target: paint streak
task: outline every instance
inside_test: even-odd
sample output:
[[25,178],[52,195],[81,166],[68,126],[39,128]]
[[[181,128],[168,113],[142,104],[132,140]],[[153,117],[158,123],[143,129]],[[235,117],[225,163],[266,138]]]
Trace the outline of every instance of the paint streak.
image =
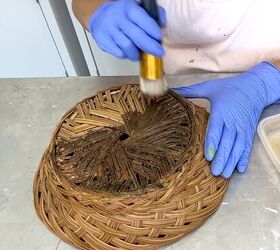
[[265,209],[271,212],[278,214],[278,210],[273,209],[268,207],[265,207]]
[[214,158],[215,154],[215,148],[213,143],[211,143],[208,148],[207,151],[208,157],[210,161]]
[[279,234],[278,230],[274,229],[271,229],[271,233],[273,234],[273,245],[274,249],[279,249],[278,246],[279,248],[280,233]]

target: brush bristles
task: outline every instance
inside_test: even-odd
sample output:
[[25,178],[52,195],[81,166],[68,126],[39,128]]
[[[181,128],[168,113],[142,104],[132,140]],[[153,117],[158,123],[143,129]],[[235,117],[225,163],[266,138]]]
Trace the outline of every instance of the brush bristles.
[[164,79],[150,80],[145,79],[141,77],[140,78],[140,83],[141,91],[145,94],[151,97],[160,97],[164,95],[168,92],[168,86],[165,80]]

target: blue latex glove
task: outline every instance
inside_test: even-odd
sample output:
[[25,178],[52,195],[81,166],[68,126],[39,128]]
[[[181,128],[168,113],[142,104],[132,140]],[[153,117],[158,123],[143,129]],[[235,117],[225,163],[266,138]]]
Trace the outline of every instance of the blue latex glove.
[[[89,29],[93,37],[97,44],[102,50],[120,58],[127,58],[132,61],[138,61],[140,56],[139,49],[147,53],[160,57],[164,56],[164,50],[159,41],[162,39],[162,34],[159,26],[154,19],[150,17],[144,9],[139,6],[135,0],[118,0],[114,1],[109,1],[100,6],[91,17],[89,23]],[[166,21],[165,10],[161,7],[159,7],[160,22],[164,26]]]
[[190,87],[175,88],[176,91],[187,97],[195,98],[200,97],[208,99],[211,103],[211,114],[205,140],[205,158],[212,162],[212,174],[216,176],[221,175],[225,178],[229,178],[236,167],[241,174],[246,170],[254,136],[259,119],[262,112],[265,107],[276,102],[280,99],[280,71],[273,65],[267,62],[263,62],[251,69],[239,75],[222,79],[212,80],[194,85]]

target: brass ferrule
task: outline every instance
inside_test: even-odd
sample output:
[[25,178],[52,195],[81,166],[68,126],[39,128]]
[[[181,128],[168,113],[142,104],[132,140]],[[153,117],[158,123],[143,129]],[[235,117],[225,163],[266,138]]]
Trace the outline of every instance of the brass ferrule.
[[157,57],[154,56],[150,54],[143,53],[141,54],[140,69],[141,78],[149,80],[154,80],[161,79],[163,76],[163,62],[161,58]]

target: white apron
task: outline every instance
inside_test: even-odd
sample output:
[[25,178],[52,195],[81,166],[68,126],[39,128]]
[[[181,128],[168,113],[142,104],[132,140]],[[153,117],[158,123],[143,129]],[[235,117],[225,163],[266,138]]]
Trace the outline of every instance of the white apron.
[[164,7],[167,13],[167,25],[165,32],[164,46],[166,50],[166,55],[164,61],[166,74],[181,74],[207,71],[214,72],[238,72],[243,71],[264,60],[272,61],[280,59],[280,0],[158,0],[158,3]]

